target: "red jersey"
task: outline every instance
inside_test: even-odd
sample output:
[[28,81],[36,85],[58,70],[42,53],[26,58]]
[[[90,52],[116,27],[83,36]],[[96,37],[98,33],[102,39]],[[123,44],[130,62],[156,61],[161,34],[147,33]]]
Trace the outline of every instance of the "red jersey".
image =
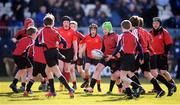
[[157,54],[164,54],[165,52],[165,45],[173,44],[173,41],[167,30],[163,29],[163,31],[158,32],[157,35],[154,35],[154,30],[151,30],[150,32],[152,36],[152,43],[151,43],[153,50],[154,48],[154,53]]
[[27,51],[30,47],[31,46],[34,44],[34,40],[32,38],[28,37],[23,37],[25,38],[20,39],[18,43],[17,42],[16,47],[13,53],[13,55],[20,56],[24,53],[27,52]]
[[[72,48],[73,41],[78,39],[76,38],[75,34],[75,31],[74,31],[71,29],[66,30],[62,27],[58,28],[57,30],[64,39],[66,40],[67,44],[67,48],[65,49],[69,49]],[[60,44],[59,48],[62,49],[64,49],[62,44]]]
[[84,39],[80,42],[82,44],[86,44],[86,51],[87,57],[94,59],[93,58],[92,53],[91,55],[92,50],[97,49],[99,49],[99,51],[102,47],[102,41],[100,36],[98,35],[94,36],[96,37],[91,37],[90,35],[86,35]]
[[44,43],[47,47],[48,49],[53,48],[57,48],[57,46],[58,48],[57,43],[59,43],[61,39],[60,40],[60,36],[58,32],[58,31],[55,30],[55,28],[49,27],[46,27],[42,28],[38,33],[39,37],[38,41],[41,43]]
[[33,46],[34,54],[33,53],[34,57],[33,55],[33,61],[41,63],[46,64],[45,56],[44,55],[44,50],[45,52],[46,48],[42,47]]
[[83,34],[78,31],[76,31],[75,33],[75,37],[76,35],[78,46],[80,42],[85,36]]
[[24,37],[28,37],[26,30],[26,28],[22,28],[22,29],[18,31],[15,35],[15,37],[18,41],[19,40]]
[[126,54],[135,54],[136,52],[137,42],[137,38],[130,32],[125,32],[120,36],[119,41],[120,44],[121,42],[121,46],[120,50],[121,50]]
[[107,55],[111,55],[115,49],[117,44],[118,38],[118,34],[114,33],[109,35],[104,35],[103,37],[103,41],[104,53],[105,57]]

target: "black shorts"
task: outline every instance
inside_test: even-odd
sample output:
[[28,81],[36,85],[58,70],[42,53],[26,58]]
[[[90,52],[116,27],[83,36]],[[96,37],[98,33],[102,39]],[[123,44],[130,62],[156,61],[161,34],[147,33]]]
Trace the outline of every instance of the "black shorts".
[[120,58],[121,64],[121,65],[120,69],[126,71],[133,71],[135,68],[135,61],[136,63],[135,59],[135,55],[133,54],[123,54],[123,56],[122,54]]
[[168,70],[168,61],[167,56],[163,55],[153,55],[152,57],[151,55],[150,61],[150,65],[151,67],[149,68],[153,69],[166,70]]
[[44,55],[48,66],[51,67],[57,65],[58,65],[59,52],[58,51],[56,48],[51,48],[53,49],[46,49],[48,50],[44,51]]
[[71,64],[75,64],[79,66],[82,66],[83,64],[83,59],[78,57],[79,58],[75,61],[72,61]]
[[73,60],[74,53],[73,48],[69,48],[71,49],[59,49],[59,52],[66,57],[64,58],[66,59],[61,59],[62,61],[67,63],[71,63]]
[[99,63],[103,64],[105,66],[109,66],[111,70],[111,73],[113,73],[120,69],[120,63],[121,65],[120,60],[111,60],[106,62],[105,59],[101,59]]
[[136,59],[135,66],[135,70],[134,71],[138,70],[139,68],[143,71],[147,71],[150,72],[150,57],[149,53],[144,53],[144,63],[141,65],[139,62],[139,55]]
[[88,63],[92,64],[93,65],[97,65],[98,64],[100,60],[93,59],[88,57],[86,57],[85,62]]
[[27,58],[19,56],[17,56],[13,55],[14,62],[16,63],[18,70],[20,70],[32,67],[31,61]]
[[41,63],[39,62],[35,62],[34,60],[33,65],[33,77],[35,77],[40,73],[44,78],[47,77],[46,73],[45,72],[46,64]]

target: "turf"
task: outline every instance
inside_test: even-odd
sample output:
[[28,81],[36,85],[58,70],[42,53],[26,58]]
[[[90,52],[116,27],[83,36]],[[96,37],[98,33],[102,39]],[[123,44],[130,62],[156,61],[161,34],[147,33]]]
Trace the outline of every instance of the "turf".
[[[59,91],[59,83],[57,80],[55,83],[57,95],[58,96],[54,97],[48,98],[44,96],[45,93],[38,90],[39,82],[35,82],[35,83],[32,88],[32,89],[34,93],[30,95],[27,97],[23,97],[23,93],[14,94],[9,88],[9,84],[11,83],[12,78],[10,78],[4,77],[6,78],[1,77],[0,80],[0,105],[18,105],[23,104],[34,105],[49,104],[47,105],[53,104],[53,105],[57,104],[62,105],[118,105],[123,104],[146,105],[153,105],[151,104],[157,105],[161,104],[164,105],[168,105],[172,104],[176,105],[180,105],[180,80],[176,80],[178,89],[177,92],[170,97],[167,97],[167,88],[161,84],[162,88],[166,91],[166,95],[160,98],[155,98],[155,93],[154,95],[150,94],[141,95],[139,98],[135,98],[131,100],[126,100],[123,95],[118,95],[117,89],[116,85],[114,88],[113,93],[112,95],[108,95],[104,94],[108,91],[109,85],[109,78],[103,78],[102,85],[102,92],[98,93],[96,88],[95,86],[94,93],[92,94],[87,94],[82,91],[84,90],[80,88],[81,80],[82,79],[78,79],[78,88],[75,93],[75,98],[73,99],[69,99],[69,96],[67,91]],[[152,89],[152,85],[147,82],[149,81],[142,79],[141,78],[142,86],[148,91]]]

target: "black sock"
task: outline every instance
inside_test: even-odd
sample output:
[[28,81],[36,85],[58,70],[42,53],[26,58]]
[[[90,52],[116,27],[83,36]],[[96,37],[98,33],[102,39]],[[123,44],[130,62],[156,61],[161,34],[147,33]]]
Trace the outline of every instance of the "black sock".
[[131,84],[129,85],[131,85],[133,89],[135,89],[139,88],[139,85],[137,83],[133,82],[131,82]]
[[92,78],[90,83],[90,87],[93,88],[94,88],[95,85],[97,80],[93,78]]
[[55,92],[54,83],[54,79],[49,79],[50,92],[54,93]]
[[26,91],[30,92],[28,91],[30,91],[32,86],[34,82],[34,80],[30,80],[27,85]]
[[65,76],[61,76],[58,78],[61,83],[66,87],[67,90],[68,88],[68,91],[71,91],[71,87],[69,85],[67,81],[64,77]]
[[110,84],[109,91],[112,91],[115,83],[115,80],[110,80]]
[[19,79],[14,78],[13,83],[15,86],[17,84],[18,80]]
[[24,81],[23,83],[22,81],[21,86],[25,87],[26,83]]
[[120,84],[116,84],[118,88],[122,88],[123,86],[123,84],[121,82]]
[[164,78],[164,77],[159,74],[157,74],[159,75],[155,78],[164,84],[169,88],[173,86]]
[[130,78],[130,79],[140,85],[140,83],[136,75],[134,75],[134,76]]
[[126,88],[126,93],[129,97],[132,93],[131,90],[128,86],[128,88]]
[[161,91],[162,89],[155,78],[153,78],[149,81],[153,84],[154,89],[158,91]]

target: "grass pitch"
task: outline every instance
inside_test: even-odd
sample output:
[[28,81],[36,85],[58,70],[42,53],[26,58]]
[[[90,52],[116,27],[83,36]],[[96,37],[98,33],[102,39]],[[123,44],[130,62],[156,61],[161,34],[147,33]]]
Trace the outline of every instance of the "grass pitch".
[[[31,94],[27,97],[23,97],[23,93],[19,93],[17,94],[13,93],[9,87],[9,85],[11,82],[12,78],[2,77],[0,77],[0,105],[40,105],[44,104],[53,105],[57,104],[60,105],[118,105],[122,104],[122,105],[126,104],[127,105],[131,104],[136,105],[160,105],[158,104],[165,105],[180,105],[180,80],[176,80],[178,91],[170,97],[165,96],[167,95],[167,88],[163,85],[161,83],[162,88],[166,91],[166,95],[160,98],[155,98],[155,93],[154,95],[150,94],[142,95],[138,98],[135,98],[131,100],[126,100],[123,95],[118,95],[118,91],[116,86],[114,86],[113,93],[112,95],[106,95],[107,90],[108,92],[109,86],[109,78],[102,78],[102,82],[101,87],[102,87],[102,91],[101,93],[97,92],[96,85],[93,94],[87,94],[82,91],[84,90],[80,88],[82,81],[81,79],[78,79],[78,88],[75,93],[75,97],[74,99],[70,99],[67,91],[59,91],[59,82],[57,81],[55,82],[55,86],[57,94],[57,96],[55,97],[48,98],[44,96],[45,93],[38,90],[38,85],[39,87],[40,82],[35,82],[32,88],[33,92],[33,94]],[[141,79],[142,85],[146,91],[146,92],[151,90],[152,86],[147,80]],[[18,88],[20,85],[20,83],[18,83]]]

